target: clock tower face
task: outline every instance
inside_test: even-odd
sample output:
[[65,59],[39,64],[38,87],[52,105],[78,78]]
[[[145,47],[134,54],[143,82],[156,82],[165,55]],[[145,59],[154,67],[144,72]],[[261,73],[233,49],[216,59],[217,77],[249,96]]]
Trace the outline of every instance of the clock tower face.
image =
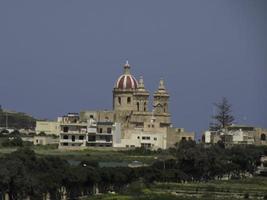
[[155,108],[155,113],[157,113],[158,114],[162,112],[162,105],[161,104],[157,104]]

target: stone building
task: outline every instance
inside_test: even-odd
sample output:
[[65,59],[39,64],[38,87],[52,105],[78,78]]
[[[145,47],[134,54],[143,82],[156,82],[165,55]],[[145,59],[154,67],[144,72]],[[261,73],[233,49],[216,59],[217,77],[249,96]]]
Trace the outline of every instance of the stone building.
[[140,77],[139,81],[131,74],[130,69],[131,68],[128,62],[125,63],[123,73],[116,81],[113,90],[113,111],[83,111],[80,113],[81,121],[86,121],[89,119],[94,119],[97,121],[108,121],[120,124],[120,132],[115,137],[117,138],[112,145],[115,147],[141,147],[141,146],[153,148],[160,148],[165,149],[173,145],[183,139],[190,139],[194,140],[195,134],[192,132],[188,133],[182,129],[172,128],[171,123],[171,116],[169,110],[169,102],[170,96],[166,88],[163,80],[159,81],[158,89],[154,92],[152,105],[153,109],[149,112],[149,93],[145,87],[143,77]]
[[205,143],[217,143],[218,141],[222,141],[226,144],[230,145],[239,144],[244,144],[263,145],[267,145],[266,134],[267,136],[267,130],[262,128],[257,128],[253,126],[243,125],[238,125],[234,124],[222,130],[214,131],[206,131],[204,132],[204,136],[203,138]]
[[61,131],[59,141],[59,148],[64,149],[68,148],[73,149],[79,149],[89,147],[113,147],[113,140],[114,130],[118,127],[114,125],[113,122],[107,121],[102,121],[104,122],[98,121],[98,122],[93,119],[86,121],[80,121],[79,115],[76,116],[77,121],[73,121],[71,117],[67,120],[68,114],[60,124]]
[[[59,120],[60,134],[60,147],[77,146],[77,147],[96,146],[130,147],[147,147],[155,149],[160,148],[165,149],[172,146],[182,139],[190,139],[194,140],[194,133],[188,133],[181,129],[173,128],[171,124],[171,116],[169,110],[169,102],[170,96],[166,88],[163,80],[159,80],[159,86],[153,95],[152,110],[149,110],[149,98],[150,94],[145,87],[143,77],[140,77],[139,81],[131,74],[130,69],[131,68],[128,62],[125,63],[123,73],[116,81],[113,90],[113,109],[108,111],[81,111],[79,115],[78,114],[71,116],[63,117]],[[94,128],[92,122],[92,120],[96,123]],[[39,127],[38,131],[41,131]]]
[[38,134],[42,133],[42,132],[48,135],[59,135],[60,133],[60,123],[57,121],[36,121],[36,125],[35,132]]

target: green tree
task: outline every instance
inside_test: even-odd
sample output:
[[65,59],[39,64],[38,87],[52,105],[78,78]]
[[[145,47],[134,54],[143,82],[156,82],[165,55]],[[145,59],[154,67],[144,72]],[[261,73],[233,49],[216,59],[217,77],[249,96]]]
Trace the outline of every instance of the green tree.
[[234,121],[234,116],[230,113],[232,113],[231,104],[229,104],[228,100],[224,97],[223,97],[221,102],[217,103],[214,103],[214,105],[217,109],[217,114],[211,117],[217,122],[211,124],[211,127],[213,127],[217,129],[225,128],[231,125]]

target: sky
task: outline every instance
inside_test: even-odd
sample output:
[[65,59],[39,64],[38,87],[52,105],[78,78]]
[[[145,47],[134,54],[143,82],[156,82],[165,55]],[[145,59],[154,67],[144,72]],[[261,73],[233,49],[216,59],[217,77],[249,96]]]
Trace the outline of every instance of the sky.
[[54,119],[69,112],[78,112],[82,110],[95,110],[112,109],[112,90],[117,78],[122,74],[125,61],[129,60],[132,74],[137,78],[143,76],[146,89],[151,93],[151,100],[161,77],[165,80],[166,87],[171,96],[170,103],[170,110],[172,117],[172,122],[175,127],[182,127],[190,131],[196,131],[198,135],[209,126],[213,112],[213,103],[221,101],[222,97],[226,97],[232,106],[233,114],[238,124],[247,124],[267,128],[267,0],[261,0],[160,0],[138,0],[134,1],[126,0],[78,0],[48,0],[44,1],[28,0],[15,0],[13,1],[0,1],[0,104],[4,108],[28,113],[40,119]]

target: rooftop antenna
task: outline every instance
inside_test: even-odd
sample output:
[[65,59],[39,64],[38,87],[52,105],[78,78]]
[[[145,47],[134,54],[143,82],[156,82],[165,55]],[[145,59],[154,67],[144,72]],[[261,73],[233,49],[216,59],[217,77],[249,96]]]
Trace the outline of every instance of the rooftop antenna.
[[212,121],[213,119],[213,124],[215,124],[215,117],[214,119],[215,115],[215,106],[214,105],[212,106],[213,110],[213,116]]
[[8,129],[8,113],[6,111],[6,129]]

